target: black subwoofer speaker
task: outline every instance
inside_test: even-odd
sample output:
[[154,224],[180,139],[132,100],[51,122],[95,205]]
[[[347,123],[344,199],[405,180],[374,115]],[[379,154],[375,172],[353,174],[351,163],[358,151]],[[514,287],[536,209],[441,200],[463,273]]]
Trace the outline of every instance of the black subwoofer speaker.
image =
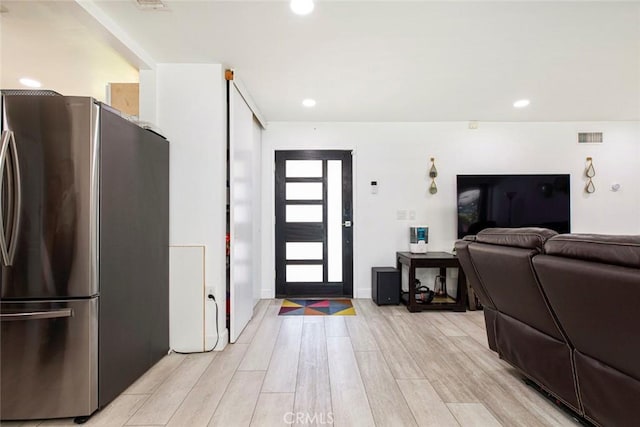
[[400,304],[400,273],[398,269],[391,267],[372,267],[372,299],[377,305],[394,304]]

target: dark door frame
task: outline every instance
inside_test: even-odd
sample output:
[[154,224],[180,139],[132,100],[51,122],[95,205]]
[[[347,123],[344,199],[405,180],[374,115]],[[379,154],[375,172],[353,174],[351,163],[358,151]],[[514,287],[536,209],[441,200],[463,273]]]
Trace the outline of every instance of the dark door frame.
[[[353,182],[352,171],[353,163],[351,150],[275,150],[275,271],[276,297],[353,297],[353,226],[342,226],[343,256],[343,282],[329,282],[325,281],[317,283],[293,282],[287,283],[285,276],[286,264],[323,264],[323,278],[328,278],[327,265],[328,250],[327,243],[327,184],[327,160],[342,160],[342,224],[349,220],[353,225]],[[323,204],[323,223],[303,223],[299,225],[292,224],[288,225],[284,222],[287,204]],[[285,246],[287,241],[294,241],[298,239],[305,241],[323,241],[323,260],[304,260],[298,261],[286,260]],[[323,201],[286,201],[285,186],[286,182],[323,182]],[[323,178],[285,178],[285,160],[323,160]]]

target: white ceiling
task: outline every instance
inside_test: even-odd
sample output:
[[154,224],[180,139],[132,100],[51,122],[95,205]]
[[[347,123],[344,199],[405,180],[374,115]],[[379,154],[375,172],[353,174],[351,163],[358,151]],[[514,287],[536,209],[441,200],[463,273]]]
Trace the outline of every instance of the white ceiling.
[[[109,23],[110,30],[129,37],[156,63],[172,62],[220,63],[236,69],[267,121],[448,121],[452,120],[513,121],[640,120],[640,2],[538,2],[504,1],[500,2],[366,1],[316,1],[315,11],[307,17],[292,15],[285,1],[166,1],[169,11],[143,11],[131,0],[88,1]],[[74,51],[82,52],[84,39],[104,40],[87,21],[84,13],[83,27],[92,27],[91,36],[83,34],[81,39],[56,26],[58,17],[42,14],[43,2],[18,2],[35,11],[20,17],[31,22],[30,39],[58,40],[51,49],[58,61],[48,72],[67,68]],[[13,38],[14,45],[24,43],[17,27],[4,24],[14,11],[2,15],[2,82],[5,87],[6,37]],[[110,54],[102,50],[93,51],[91,61],[103,61],[102,69],[109,69],[106,58],[116,55],[112,48]],[[531,98],[531,107],[519,110],[511,106],[519,98]],[[311,110],[301,107],[302,98],[316,98],[317,106]],[[83,68],[77,66],[71,78],[80,78]],[[81,9],[74,3],[67,2],[67,8]],[[2,2],[11,10],[12,2]],[[104,78],[91,73],[90,78]]]
[[77,95],[92,96],[103,101],[105,97],[105,87],[108,82],[138,82],[138,68],[132,65],[134,58],[125,59],[115,48],[125,51],[121,45],[116,41],[73,1],[58,2],[46,1],[9,1],[1,0],[0,5],[0,87],[7,89],[22,88],[18,80],[22,77],[30,77],[41,81],[44,88],[55,90],[66,95]]

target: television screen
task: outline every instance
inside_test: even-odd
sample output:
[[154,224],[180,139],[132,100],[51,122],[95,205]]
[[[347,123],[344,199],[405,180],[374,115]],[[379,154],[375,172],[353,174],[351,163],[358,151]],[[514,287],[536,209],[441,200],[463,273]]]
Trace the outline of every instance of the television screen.
[[554,175],[457,175],[458,238],[476,234],[483,229],[493,227],[544,227],[563,233],[570,233],[570,178],[568,174]]

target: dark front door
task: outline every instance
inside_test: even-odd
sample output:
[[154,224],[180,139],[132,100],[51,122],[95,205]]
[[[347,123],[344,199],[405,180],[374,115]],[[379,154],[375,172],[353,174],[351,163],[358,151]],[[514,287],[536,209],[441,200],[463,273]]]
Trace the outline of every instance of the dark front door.
[[277,297],[308,297],[353,296],[353,272],[352,175],[352,151],[324,150],[306,150],[302,151],[275,151],[275,178],[276,290]]

